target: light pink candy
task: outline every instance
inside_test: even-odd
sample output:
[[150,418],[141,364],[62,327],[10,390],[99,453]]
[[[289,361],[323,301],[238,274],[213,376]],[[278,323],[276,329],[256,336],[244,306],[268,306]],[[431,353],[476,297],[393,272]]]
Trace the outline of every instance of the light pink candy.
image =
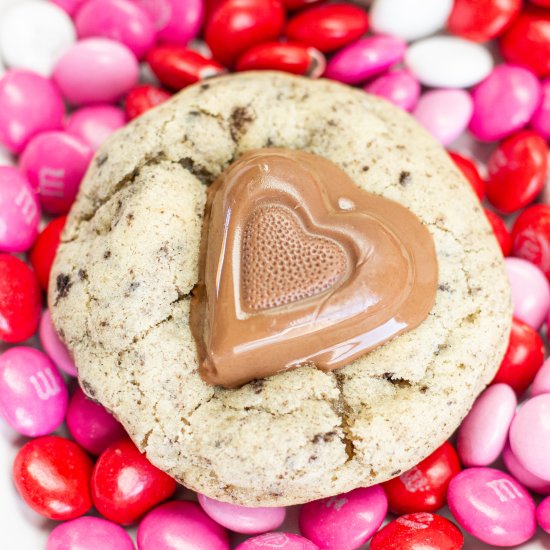
[[46,546],[46,550],[134,550],[134,545],[130,537],[123,528],[116,524],[101,518],[85,516],[60,524],[51,531]]
[[539,105],[534,113],[530,124],[532,128],[547,140],[550,140],[550,77],[542,81],[542,98]]
[[66,347],[59,337],[52,323],[51,317],[49,310],[45,310],[42,315],[39,328],[39,335],[40,341],[44,350],[60,370],[71,376],[77,376],[77,371],[74,363]]
[[88,38],[78,42],[69,49],[61,58],[54,69],[53,77],[65,98],[74,105],[84,105],[115,102],[137,84],[139,73],[138,61],[135,56],[127,47],[120,43],[106,38]]
[[0,165],[0,252],[21,252],[30,248],[37,237],[40,218],[40,210],[37,196],[26,178],[18,169]]
[[63,214],[68,212],[75,199],[82,179],[93,156],[93,151],[85,142],[65,132],[58,131],[43,133],[37,136],[28,144],[20,158],[20,168],[34,188],[38,190],[40,202],[45,210],[54,214]]
[[102,37],[113,39],[125,45],[140,59],[152,48],[156,40],[156,31],[149,15],[143,7],[129,0],[90,0],[81,7],[75,17],[75,24],[79,38]]
[[307,503],[300,509],[299,523],[302,534],[323,549],[353,550],[358,548],[373,536],[380,526],[386,515],[388,505],[387,498],[383,489],[379,485],[370,487],[356,489],[344,494]]
[[485,466],[490,464],[498,458],[506,443],[509,428],[515,413],[517,402],[515,392],[506,384],[495,384],[486,389],[475,402],[467,417],[463,421],[459,429],[457,443],[457,450],[461,461],[464,466]]
[[447,90],[433,90],[422,95],[414,110],[413,115],[442,145],[446,146],[453,142],[465,129],[470,121],[473,110],[473,104],[470,94],[464,90],[451,89]]
[[123,427],[104,407],[88,399],[80,388],[76,388],[69,403],[66,421],[68,429],[75,441],[92,454],[99,456],[108,446],[126,435]]
[[96,106],[84,107],[72,113],[66,125],[66,131],[70,134],[79,138],[85,142],[95,151],[112,133],[125,125],[126,121],[126,117],[124,111],[117,107],[109,105],[98,105]]
[[550,481],[550,394],[543,394],[527,400],[516,413],[510,429],[510,445],[514,454],[522,466],[534,475],[546,481]]
[[546,497],[537,507],[536,515],[538,523],[542,529],[548,533],[550,533],[550,497]]
[[230,550],[228,535],[224,528],[213,521],[201,508],[197,503],[185,501],[174,501],[162,505],[147,514],[141,522],[138,529],[137,540],[139,550],[191,550]]
[[541,97],[541,86],[535,75],[527,69],[513,65],[503,64],[497,66],[485,80],[475,87],[472,93],[474,104],[474,110],[469,129],[475,137],[482,141],[494,141],[499,140],[511,134],[525,126],[529,121],[538,105]]
[[418,100],[420,93],[420,84],[410,72],[406,70],[398,70],[390,72],[379,77],[364,87],[365,91],[383,98],[406,111],[411,111],[415,106]]
[[538,395],[550,393],[550,358],[545,360],[542,366],[537,373],[535,377],[531,386],[531,394],[533,397]]
[[218,501],[198,493],[198,500],[204,511],[215,521],[219,524],[235,532],[247,534],[257,534],[277,529],[284,521],[287,510],[283,507],[246,507]]
[[53,3],[57,5],[66,11],[71,16],[75,14],[79,7],[89,0],[49,0]]
[[274,533],[268,533],[250,538],[238,545],[234,550],[256,550],[260,548],[267,549],[290,550],[318,550],[319,547],[312,542],[298,535],[287,533],[278,532]]
[[343,48],[328,61],[324,77],[350,84],[357,84],[371,77],[384,71],[402,59],[406,49],[406,42],[396,37],[384,36],[374,36],[361,39]]
[[31,71],[14,69],[6,72],[0,80],[0,142],[13,153],[20,153],[32,137],[41,132],[62,128],[62,123],[65,112],[63,101],[59,92],[51,81]]
[[541,270],[530,262],[519,258],[506,258],[505,263],[506,269],[511,287],[514,312],[514,316],[528,324],[537,331],[544,321],[550,309],[550,286],[547,279]]
[[535,504],[529,493],[513,477],[499,470],[488,468],[471,468],[462,471],[451,480],[447,495],[448,505],[454,517],[462,528],[485,543],[500,547],[520,544],[530,539],[536,531]]
[[50,433],[58,427],[64,419],[67,408],[68,394],[65,384],[57,369],[45,354],[37,350],[26,347],[14,347],[0,355],[0,412],[5,419],[15,430],[24,435],[33,437],[40,436]]
[[515,479],[521,483],[525,487],[537,493],[545,495],[550,494],[550,482],[543,480],[532,474],[524,468],[514,455],[508,443],[507,442],[502,455],[505,466]]
[[132,2],[142,5],[148,12],[155,25],[158,32],[158,40],[162,42],[185,45],[191,40],[197,37],[201,29],[204,17],[204,0],[132,0]]

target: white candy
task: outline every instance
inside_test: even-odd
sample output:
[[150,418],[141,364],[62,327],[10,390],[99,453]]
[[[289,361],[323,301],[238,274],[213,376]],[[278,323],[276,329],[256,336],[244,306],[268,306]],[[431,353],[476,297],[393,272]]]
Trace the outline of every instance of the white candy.
[[405,40],[410,41],[432,34],[444,26],[453,6],[453,0],[374,0],[370,13],[371,26],[374,31],[399,37]]
[[433,87],[462,88],[473,86],[488,76],[493,69],[493,58],[487,49],[481,45],[460,38],[444,36],[438,36],[422,40],[410,46],[405,55],[405,64],[410,71],[422,84]]
[[29,69],[47,77],[51,75],[54,65],[60,57],[76,40],[76,33],[72,20],[60,7],[48,2],[31,0],[18,2],[0,18],[0,51],[6,64],[11,67]]

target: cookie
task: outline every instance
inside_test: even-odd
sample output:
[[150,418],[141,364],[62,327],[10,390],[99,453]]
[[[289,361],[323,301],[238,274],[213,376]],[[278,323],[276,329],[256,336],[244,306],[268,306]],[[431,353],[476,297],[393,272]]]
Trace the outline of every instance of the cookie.
[[[251,506],[291,505],[386,481],[418,463],[451,435],[498,367],[507,345],[511,321],[510,292],[500,250],[478,201],[443,149],[407,114],[378,99],[332,81],[310,80],[280,73],[252,72],[216,78],[193,86],[133,122],[109,139],[97,153],[71,212],[52,272],[49,299],[54,324],[73,354],[83,391],[112,411],[150,461],[187,486],[216,499]],[[439,279],[434,305],[424,323],[332,373],[305,366],[230,390],[206,384],[199,375],[196,347],[189,325],[190,297],[199,275],[198,258],[207,187],[233,161],[249,149],[279,147],[313,152],[334,162],[362,189],[393,200],[410,209],[431,233],[437,254]]]

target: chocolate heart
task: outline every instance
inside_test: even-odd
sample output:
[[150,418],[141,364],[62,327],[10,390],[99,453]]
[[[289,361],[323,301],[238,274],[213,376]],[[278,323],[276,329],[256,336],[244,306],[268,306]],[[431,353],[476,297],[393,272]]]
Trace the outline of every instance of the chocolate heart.
[[431,235],[414,214],[399,204],[360,190],[342,170],[326,159],[305,152],[280,149],[262,149],[247,153],[229,167],[209,189],[201,248],[200,281],[195,288],[191,308],[191,326],[198,350],[201,376],[209,383],[232,387],[305,364],[313,364],[323,370],[331,370],[349,363],[364,353],[422,322],[428,314],[434,302],[438,276],[437,261]]

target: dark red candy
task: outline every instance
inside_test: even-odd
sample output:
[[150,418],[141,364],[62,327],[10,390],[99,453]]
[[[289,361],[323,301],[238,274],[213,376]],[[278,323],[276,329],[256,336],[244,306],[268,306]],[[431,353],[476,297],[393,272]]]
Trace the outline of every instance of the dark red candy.
[[533,201],[541,191],[545,183],[548,170],[548,147],[544,139],[534,132],[528,131],[522,131],[502,141],[492,154],[488,162],[489,177],[486,186],[486,193],[489,200],[496,208],[505,213],[512,213],[524,207]]
[[207,58],[195,51],[185,47],[176,45],[160,45],[150,50],[147,55],[146,59],[153,72],[162,84],[175,90],[179,90],[200,80],[223,73],[224,69],[217,61]]
[[480,175],[476,165],[472,160],[456,152],[449,152],[449,154],[456,165],[470,183],[473,189],[480,200],[484,199],[485,191],[485,183]]
[[450,521],[438,515],[424,512],[404,515],[391,522],[378,532],[371,541],[370,550],[459,550],[463,547],[464,539],[459,529]]
[[37,329],[41,311],[41,291],[35,274],[25,263],[16,257],[8,254],[0,254],[0,340],[11,343],[18,343],[24,341],[33,336]]
[[448,485],[453,477],[461,471],[460,461],[454,448],[450,443],[445,442],[429,456],[411,469],[397,477],[382,484],[388,498],[389,509],[396,514],[416,512],[431,512],[437,510],[445,504]]
[[550,0],[530,0],[531,3],[543,7],[550,8]]
[[533,72],[542,77],[550,75],[550,10],[533,8],[523,10],[503,36],[501,40],[501,52],[506,61],[530,68]]
[[56,436],[47,436],[29,441],[19,451],[13,464],[13,477],[16,488],[25,502],[36,512],[48,518],[56,520],[69,520],[83,515],[91,508],[90,481],[93,465],[90,458],[79,445],[67,439]]
[[119,524],[126,525],[136,522],[140,517],[162,501],[170,497],[176,491],[176,483],[173,479],[150,463],[147,459],[136,447],[129,438],[125,438],[109,446],[100,456],[95,466],[92,477],[92,494],[93,502],[98,511],[106,518]]
[[150,109],[164,102],[170,98],[171,94],[161,88],[148,84],[143,84],[135,87],[127,94],[125,101],[125,110],[128,120],[131,120],[139,116]]
[[312,46],[325,53],[338,49],[352,42],[360,37],[367,31],[369,24],[367,13],[362,8],[349,4],[325,4],[307,9],[294,16],[288,23],[285,32],[289,39]]
[[493,384],[498,383],[505,383],[512,387],[518,394],[522,394],[528,387],[543,364],[544,358],[544,344],[538,332],[528,325],[518,319],[514,318],[510,335],[509,344],[499,369],[492,382]]
[[455,0],[452,11],[447,23],[448,28],[451,33],[472,41],[485,42],[498,36],[506,29],[520,12],[522,0]]
[[283,29],[285,21],[285,14],[283,5],[280,0],[227,0],[217,6],[207,21],[205,31],[205,39],[215,58],[228,67],[232,67],[243,53],[258,44],[275,40],[279,37]]
[[62,216],[51,221],[42,231],[39,235],[29,254],[29,258],[39,283],[42,289],[47,291],[51,268],[61,239],[61,234],[66,222],[66,216]]
[[492,211],[487,209],[483,209],[493,230],[493,232],[499,244],[504,256],[510,255],[512,247],[512,240],[511,235],[503,219],[499,215]]
[[514,224],[512,230],[512,254],[527,260],[539,267],[550,279],[550,205],[542,204],[537,204],[526,209],[519,215]]
[[284,7],[288,10],[294,10],[301,9],[305,7],[310,6],[314,4],[317,4],[323,0],[283,0]]

